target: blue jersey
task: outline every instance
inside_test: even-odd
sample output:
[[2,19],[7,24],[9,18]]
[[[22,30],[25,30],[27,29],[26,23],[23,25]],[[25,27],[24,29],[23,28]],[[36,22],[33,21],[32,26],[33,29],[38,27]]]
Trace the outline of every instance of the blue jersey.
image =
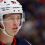
[[[16,37],[14,37],[14,40],[12,44],[10,45],[30,45],[26,40]],[[0,42],[0,45],[4,45],[4,44]]]

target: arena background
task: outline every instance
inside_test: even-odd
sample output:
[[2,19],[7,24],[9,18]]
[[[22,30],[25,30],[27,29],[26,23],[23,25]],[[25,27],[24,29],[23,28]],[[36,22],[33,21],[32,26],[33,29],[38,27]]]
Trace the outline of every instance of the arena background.
[[33,45],[45,45],[45,0],[18,0],[21,4],[23,6],[23,10],[25,14],[25,22],[24,22],[22,27],[16,36],[17,36],[26,40],[32,44]]

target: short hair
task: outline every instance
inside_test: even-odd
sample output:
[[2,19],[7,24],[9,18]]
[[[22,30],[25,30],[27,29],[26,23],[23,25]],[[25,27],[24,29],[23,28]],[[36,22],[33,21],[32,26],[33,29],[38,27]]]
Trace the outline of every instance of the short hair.
[[[20,13],[21,17],[22,19],[22,13]],[[4,16],[3,14],[3,19],[4,19],[6,14]]]

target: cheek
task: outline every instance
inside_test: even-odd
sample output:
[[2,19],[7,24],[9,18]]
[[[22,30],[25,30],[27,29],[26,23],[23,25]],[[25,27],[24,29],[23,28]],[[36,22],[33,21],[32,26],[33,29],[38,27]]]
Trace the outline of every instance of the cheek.
[[6,30],[11,28],[12,24],[11,22],[8,22],[4,23],[4,25]]
[[6,24],[9,26],[11,26],[11,23],[9,22]]

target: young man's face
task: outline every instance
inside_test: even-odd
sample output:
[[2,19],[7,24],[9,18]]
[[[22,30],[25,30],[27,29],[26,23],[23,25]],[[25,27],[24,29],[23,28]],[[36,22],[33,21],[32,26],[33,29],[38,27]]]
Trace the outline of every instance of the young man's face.
[[10,35],[16,35],[18,31],[19,30],[15,29],[19,27],[21,15],[19,14],[6,14],[4,19],[3,22],[5,27],[5,31]]

